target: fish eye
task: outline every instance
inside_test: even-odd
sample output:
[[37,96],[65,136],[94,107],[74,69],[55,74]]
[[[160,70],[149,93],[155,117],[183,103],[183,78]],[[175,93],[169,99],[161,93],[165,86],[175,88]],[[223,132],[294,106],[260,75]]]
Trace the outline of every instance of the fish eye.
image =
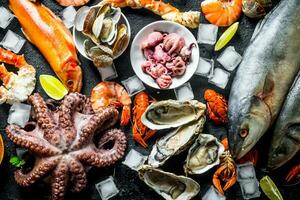
[[73,86],[74,82],[73,80],[68,80],[67,83],[68,86]]
[[248,133],[249,133],[249,129],[248,128],[244,128],[240,130],[240,136],[243,138],[247,137]]

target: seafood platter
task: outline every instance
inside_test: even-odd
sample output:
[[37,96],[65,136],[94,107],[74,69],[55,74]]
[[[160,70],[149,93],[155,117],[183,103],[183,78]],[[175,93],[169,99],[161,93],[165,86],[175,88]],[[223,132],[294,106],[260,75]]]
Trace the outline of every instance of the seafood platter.
[[28,200],[111,199],[222,200],[264,199],[277,200],[289,200],[300,199],[300,104],[300,33],[300,0],[294,0],[68,0],[2,0],[0,7],[0,199]]

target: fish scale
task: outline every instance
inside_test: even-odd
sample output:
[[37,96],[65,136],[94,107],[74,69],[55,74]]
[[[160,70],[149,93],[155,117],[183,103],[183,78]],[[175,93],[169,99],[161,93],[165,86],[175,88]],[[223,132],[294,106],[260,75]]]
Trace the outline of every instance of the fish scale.
[[300,0],[285,0],[280,2],[278,6],[266,16],[264,20],[259,24],[251,41],[244,54],[243,59],[239,67],[231,88],[228,111],[229,123],[229,136],[230,146],[233,156],[238,159],[244,156],[257,142],[273,123],[279,112],[288,91],[299,69],[300,63],[300,36],[299,32],[300,28]]

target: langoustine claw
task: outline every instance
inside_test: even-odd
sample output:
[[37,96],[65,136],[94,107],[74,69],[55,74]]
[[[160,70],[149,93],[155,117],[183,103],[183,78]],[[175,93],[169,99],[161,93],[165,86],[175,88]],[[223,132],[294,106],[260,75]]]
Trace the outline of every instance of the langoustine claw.
[[[226,138],[225,137],[222,141],[223,146],[224,144],[225,150],[221,156],[221,161],[219,166],[213,176],[213,180],[212,180],[215,187],[216,187],[220,194],[224,195],[224,191],[228,190],[228,189],[236,183],[236,166],[234,161],[230,153],[228,143],[228,139]],[[221,181],[225,183],[224,187],[221,186]]]
[[36,72],[35,68],[27,63],[23,55],[17,55],[10,51],[0,48],[0,62],[6,63],[12,65],[19,69],[18,73],[16,74],[7,71],[6,67],[2,64],[0,67],[0,80],[4,83],[0,88],[0,104],[6,103],[11,104],[17,102],[21,102],[27,100],[28,96],[32,93],[35,87],[36,80],[35,76]]
[[286,181],[289,182],[293,180],[294,178],[298,178],[300,181],[300,164],[296,166],[295,166],[291,169],[286,177]]

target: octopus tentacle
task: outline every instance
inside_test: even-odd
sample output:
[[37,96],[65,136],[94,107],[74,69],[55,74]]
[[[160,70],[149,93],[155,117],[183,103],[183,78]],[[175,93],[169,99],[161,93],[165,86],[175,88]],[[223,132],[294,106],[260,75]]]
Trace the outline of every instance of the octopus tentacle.
[[33,132],[27,132],[16,125],[10,125],[6,127],[6,131],[7,135],[15,144],[24,148],[28,149],[38,155],[43,156],[52,156],[57,155],[61,153],[61,150],[50,144],[49,142],[42,138],[40,138]]
[[76,137],[76,131],[74,125],[74,121],[73,116],[76,109],[79,105],[84,103],[85,99],[84,95],[78,94],[80,93],[72,93],[67,96],[63,100],[61,105],[58,110],[59,118],[59,124],[62,129],[63,129],[63,133],[62,135],[67,145],[72,143]]
[[56,130],[55,132],[55,126],[56,126],[53,118],[51,117],[52,115],[47,107],[46,103],[45,102],[41,96],[37,93],[31,95],[28,99],[29,102],[33,107],[36,119],[40,127],[44,130],[43,135],[47,141],[54,145],[58,145],[60,141],[60,136]]
[[74,187],[73,185],[73,190],[77,192],[79,192],[85,188],[87,183],[87,179],[85,170],[82,164],[75,159],[72,158],[70,162],[69,163],[69,169],[73,177]]
[[109,107],[109,108],[101,110],[100,112],[95,113],[92,117],[88,119],[85,126],[82,128],[80,133],[78,137],[74,142],[71,147],[72,151],[80,148],[91,140],[94,135],[96,131],[96,130],[100,128],[101,130],[106,129],[114,125],[116,122],[118,118],[118,112],[115,108],[111,107]]
[[33,169],[28,173],[25,174],[21,171],[23,170],[17,170],[15,173],[15,179],[18,184],[22,186],[28,186],[36,182],[36,181],[42,177],[47,173],[55,168],[60,159],[60,157],[54,157],[56,158],[51,157],[53,158],[43,159],[37,160]]
[[57,166],[53,173],[53,181],[51,185],[52,191],[51,200],[62,200],[64,199],[64,195],[66,191],[68,181],[69,173],[68,175],[69,168],[67,163],[66,160],[62,160]]
[[[123,156],[126,149],[127,141],[125,134],[125,133],[118,129],[111,129],[104,133],[102,137],[99,142],[99,148],[82,150],[82,152],[77,154],[77,159],[83,162],[93,166],[99,167],[103,167],[108,166],[113,164],[119,159]],[[111,141],[114,141],[114,144],[112,148],[108,149],[105,148],[105,144],[106,144]]]

